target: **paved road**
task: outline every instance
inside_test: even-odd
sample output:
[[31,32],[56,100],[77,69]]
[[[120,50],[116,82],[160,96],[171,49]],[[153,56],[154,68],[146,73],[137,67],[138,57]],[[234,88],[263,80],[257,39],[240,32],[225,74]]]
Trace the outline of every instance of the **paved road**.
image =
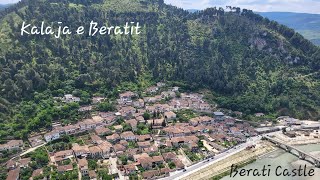
[[167,180],[180,179],[187,176],[191,174],[215,163],[225,158],[235,154],[243,150],[248,146],[255,144],[261,139],[261,136],[253,137],[249,139],[248,140],[248,141],[242,144],[238,145],[233,148],[219,154],[215,155],[215,157],[207,160],[204,160],[198,163],[191,166],[187,167],[185,172],[182,171],[184,170],[179,170],[181,171],[171,173],[169,177],[163,178],[161,179],[163,180]]

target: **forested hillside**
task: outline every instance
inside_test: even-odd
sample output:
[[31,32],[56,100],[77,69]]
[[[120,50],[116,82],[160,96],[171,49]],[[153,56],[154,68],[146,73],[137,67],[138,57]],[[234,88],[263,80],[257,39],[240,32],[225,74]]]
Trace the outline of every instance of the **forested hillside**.
[[[251,11],[238,9],[234,12],[226,12],[222,9],[211,8],[193,13],[164,4],[163,0],[35,0],[23,0],[17,4],[2,12],[0,16],[0,123],[0,135],[1,139],[10,135],[25,137],[30,132],[43,127],[48,127],[56,120],[77,118],[73,113],[77,105],[54,106],[53,97],[71,93],[81,97],[81,104],[87,104],[92,95],[104,95],[111,99],[124,89],[133,89],[140,91],[147,85],[160,80],[170,81],[186,90],[210,89],[214,95],[214,99],[220,106],[250,114],[261,112],[268,114],[291,115],[300,118],[319,119],[320,99],[319,73],[320,65],[320,50],[293,30],[255,14]],[[90,23],[91,20],[104,24],[121,25],[128,21],[139,21],[143,27],[141,35],[127,36],[101,35],[93,37],[82,35],[63,36],[58,39],[53,36],[20,36],[20,29],[23,21],[40,25],[42,20],[48,24],[60,21],[72,27]]]

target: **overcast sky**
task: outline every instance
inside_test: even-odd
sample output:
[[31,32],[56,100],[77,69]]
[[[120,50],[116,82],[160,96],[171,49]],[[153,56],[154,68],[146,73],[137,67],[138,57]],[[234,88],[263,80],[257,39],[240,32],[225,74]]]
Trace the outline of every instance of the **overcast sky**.
[[18,2],[20,0],[0,0],[0,4],[9,4]]
[[224,7],[227,5],[236,6],[249,9],[256,11],[263,12],[296,12],[311,13],[320,14],[320,0],[165,0],[166,3],[170,4],[187,9],[202,9],[215,6],[220,7]]
[[[238,6],[242,8],[245,8],[261,12],[271,12],[275,11],[280,12],[294,12],[313,13],[320,14],[320,0],[165,0],[166,3],[170,4],[186,9],[204,9],[208,7],[212,7],[215,6],[220,7],[224,7],[227,5]],[[14,3],[20,0],[0,0],[0,4],[3,4]]]

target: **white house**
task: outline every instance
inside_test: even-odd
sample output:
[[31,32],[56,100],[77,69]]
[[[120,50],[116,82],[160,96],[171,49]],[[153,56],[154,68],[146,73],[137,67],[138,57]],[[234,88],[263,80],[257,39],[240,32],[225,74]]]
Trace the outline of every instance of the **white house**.
[[60,132],[56,130],[52,131],[48,133],[45,134],[44,137],[46,141],[47,142],[48,142],[59,139],[60,137]]
[[175,92],[179,91],[179,87],[175,86],[177,87],[174,87],[170,90],[174,92]]
[[67,103],[76,102],[80,102],[80,98],[78,97],[76,97],[71,94],[67,94],[63,96],[65,97],[61,100],[64,100],[62,101]]
[[166,84],[162,82],[158,82],[157,85],[158,87],[162,87],[166,85]]

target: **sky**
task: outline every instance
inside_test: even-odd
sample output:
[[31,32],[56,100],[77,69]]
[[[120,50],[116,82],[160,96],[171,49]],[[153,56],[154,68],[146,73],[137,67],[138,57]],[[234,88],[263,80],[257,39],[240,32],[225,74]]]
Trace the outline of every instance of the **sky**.
[[186,9],[204,9],[208,7],[212,7],[217,6],[217,7],[234,6],[250,9],[254,11],[263,12],[294,12],[307,13],[320,14],[320,0],[165,0],[166,4],[170,4]]
[[20,0],[0,0],[0,4],[9,4],[18,2]]
[[[215,6],[220,7],[224,7],[228,5],[240,7],[249,9],[260,12],[294,12],[309,13],[320,14],[320,0],[165,0],[166,3],[170,4],[186,9],[204,9],[208,7],[213,7]],[[0,0],[0,4],[5,4],[18,2],[20,0]]]

